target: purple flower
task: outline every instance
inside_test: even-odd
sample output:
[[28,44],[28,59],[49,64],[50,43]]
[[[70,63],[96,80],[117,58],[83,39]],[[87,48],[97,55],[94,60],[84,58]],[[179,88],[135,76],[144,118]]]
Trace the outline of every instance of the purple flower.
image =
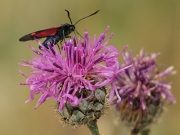
[[146,54],[143,49],[140,52],[140,54],[133,58],[129,52],[126,52],[123,57],[124,61],[124,66],[131,64],[133,64],[134,65],[123,72],[117,77],[118,83],[119,89],[118,87],[119,94],[122,98],[122,102],[120,103],[116,103],[117,110],[120,112],[121,119],[123,123],[127,126],[131,127],[133,135],[134,134],[136,134],[153,121],[157,120],[163,110],[163,108],[164,104],[168,101],[171,103],[175,103],[175,98],[172,96],[171,91],[171,83],[166,82],[166,77],[170,75],[172,75],[176,73],[176,71],[174,71],[172,66],[162,71],[159,70],[156,59],[159,54],[159,53],[155,54],[157,53]]
[[[115,85],[115,81],[116,75],[128,67],[120,69],[119,65],[118,58],[120,54],[115,47],[111,46],[106,46],[110,39],[112,38],[113,34],[111,34],[107,41],[103,43],[107,34],[109,27],[107,27],[106,31],[100,35],[98,39],[95,35],[93,40],[89,37],[87,31],[85,31],[84,36],[84,40],[79,39],[78,42],[74,36],[71,40],[66,40],[65,44],[63,45],[60,53],[55,45],[48,44],[48,50],[38,41],[38,43],[41,47],[40,52],[32,47],[29,47],[39,56],[34,58],[29,62],[22,60],[21,66],[26,66],[30,67],[34,69],[31,73],[30,77],[25,76],[23,72],[20,71],[22,75],[26,78],[26,84],[21,83],[21,85],[25,85],[29,86],[30,90],[30,98],[25,102],[28,102],[34,99],[34,95],[41,94],[39,99],[35,108],[36,108],[48,99],[52,98],[59,103],[59,110],[62,110],[68,101],[72,106],[76,106],[82,101],[91,98],[94,92],[99,88],[106,86],[110,86],[111,89],[110,94],[110,100],[116,95],[120,101],[119,95]],[[92,93],[88,97],[84,96],[86,89]]]

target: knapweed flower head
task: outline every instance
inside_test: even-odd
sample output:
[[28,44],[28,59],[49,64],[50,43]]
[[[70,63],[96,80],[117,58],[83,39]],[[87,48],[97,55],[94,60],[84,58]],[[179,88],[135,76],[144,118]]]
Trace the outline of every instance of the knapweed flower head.
[[172,96],[171,91],[171,83],[168,83],[166,79],[167,76],[172,75],[176,73],[173,69],[173,67],[170,67],[164,70],[165,71],[160,71],[158,66],[159,66],[157,62],[157,58],[159,55],[159,53],[153,53],[149,54],[145,53],[143,49],[139,52],[141,53],[135,57],[134,57],[130,54],[132,53],[126,52],[123,57],[124,62],[124,66],[131,64],[129,63],[133,64],[133,66],[129,68],[119,75],[117,79],[119,84],[119,93],[122,99],[122,103],[116,104],[117,110],[119,111],[122,122],[127,126],[131,128],[132,134],[136,134],[153,122],[157,120],[157,119],[163,111],[163,108],[165,104],[170,103],[174,103],[176,99]]
[[[57,103],[57,111],[63,116],[66,121],[71,119],[65,114],[73,114],[74,108],[81,107],[80,109],[83,113],[88,112],[89,118],[90,116],[94,117],[95,114],[90,114],[93,110],[100,111],[104,106],[104,105],[108,95],[110,101],[116,95],[120,101],[120,98],[118,92],[116,88],[115,81],[116,75],[128,67],[120,69],[118,59],[121,52],[118,52],[114,46],[106,46],[113,34],[111,34],[107,41],[103,43],[105,39],[109,27],[107,27],[106,31],[99,36],[98,39],[95,35],[93,40],[88,36],[88,32],[85,30],[84,36],[84,40],[79,39],[78,42],[74,36],[72,39],[66,41],[62,47],[61,51],[59,52],[56,46],[49,44],[47,50],[38,40],[41,50],[39,51],[31,47],[31,48],[38,56],[33,58],[29,63],[23,60],[21,65],[30,67],[35,70],[31,72],[31,76],[27,77],[22,71],[20,71],[23,76],[26,77],[26,83],[22,84],[29,86],[30,90],[30,98],[25,102],[28,102],[34,99],[34,95],[41,94],[39,99],[35,108],[36,108],[48,99],[53,98]],[[109,85],[110,90],[109,93],[106,89]],[[72,112],[65,113],[68,108]],[[91,111],[87,111],[87,109],[91,110]],[[99,118],[100,114],[97,114]],[[79,112],[74,112],[77,114]],[[78,120],[83,118],[79,118]]]

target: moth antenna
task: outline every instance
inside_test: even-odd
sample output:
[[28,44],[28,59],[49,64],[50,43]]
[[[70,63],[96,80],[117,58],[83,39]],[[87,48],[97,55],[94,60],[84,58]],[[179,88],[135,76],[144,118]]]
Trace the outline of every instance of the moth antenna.
[[75,23],[74,25],[75,25],[82,20],[89,17],[94,15],[98,13],[101,9],[98,10],[91,14],[87,16],[82,18]]
[[68,10],[64,10],[68,13],[68,17],[72,25],[72,21],[70,17],[70,12]]

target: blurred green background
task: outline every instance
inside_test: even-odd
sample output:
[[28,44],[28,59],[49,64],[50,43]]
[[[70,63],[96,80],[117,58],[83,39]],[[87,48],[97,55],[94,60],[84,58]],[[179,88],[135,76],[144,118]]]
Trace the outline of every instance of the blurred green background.
[[[112,31],[115,34],[110,43],[111,44],[119,48],[119,52],[125,45],[129,45],[129,49],[136,55],[143,46],[147,52],[161,52],[158,62],[163,63],[164,68],[173,65],[177,71],[180,69],[180,63],[179,59],[180,55],[180,0],[107,0],[91,0],[87,1],[81,0],[76,1],[64,0],[53,0],[49,1],[35,0],[0,0],[0,83],[0,135],[71,135],[83,135],[85,134],[90,135],[90,133],[86,126],[77,129],[73,129],[70,127],[63,127],[63,125],[59,123],[51,106],[55,104],[53,100],[49,100],[42,105],[36,110],[33,109],[37,101],[38,96],[31,102],[26,104],[24,103],[29,97],[29,88],[18,84],[25,81],[18,71],[22,69],[27,75],[30,70],[18,65],[21,58],[29,60],[35,55],[29,48],[29,44],[37,48],[38,48],[36,41],[20,42],[17,40],[22,36],[31,32],[60,25],[61,23],[70,22],[64,9],[68,9],[71,13],[72,22],[75,22],[79,19],[95,11],[100,8],[102,9],[98,14],[77,24],[76,28],[82,35],[85,28],[88,30],[90,35],[92,36],[96,33],[98,35],[105,30],[106,26],[110,26],[109,35]],[[180,135],[180,104],[178,103],[180,96],[180,91],[178,87],[178,83],[180,78],[180,74],[178,74],[170,78],[172,81],[172,91],[178,102],[173,106],[167,106],[168,110],[158,124],[154,124],[152,127],[151,135]],[[129,131],[121,125],[114,126],[115,117],[113,111],[109,111],[105,116],[101,117],[98,123],[101,135],[129,135]]]

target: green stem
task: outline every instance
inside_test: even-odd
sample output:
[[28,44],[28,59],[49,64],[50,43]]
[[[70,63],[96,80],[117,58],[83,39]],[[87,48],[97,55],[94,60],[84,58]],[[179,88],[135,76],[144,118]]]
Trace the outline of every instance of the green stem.
[[141,132],[141,135],[149,135],[150,134],[150,130],[148,129],[144,130]]
[[100,135],[97,124],[97,121],[90,121],[87,125],[92,134],[93,135]]

